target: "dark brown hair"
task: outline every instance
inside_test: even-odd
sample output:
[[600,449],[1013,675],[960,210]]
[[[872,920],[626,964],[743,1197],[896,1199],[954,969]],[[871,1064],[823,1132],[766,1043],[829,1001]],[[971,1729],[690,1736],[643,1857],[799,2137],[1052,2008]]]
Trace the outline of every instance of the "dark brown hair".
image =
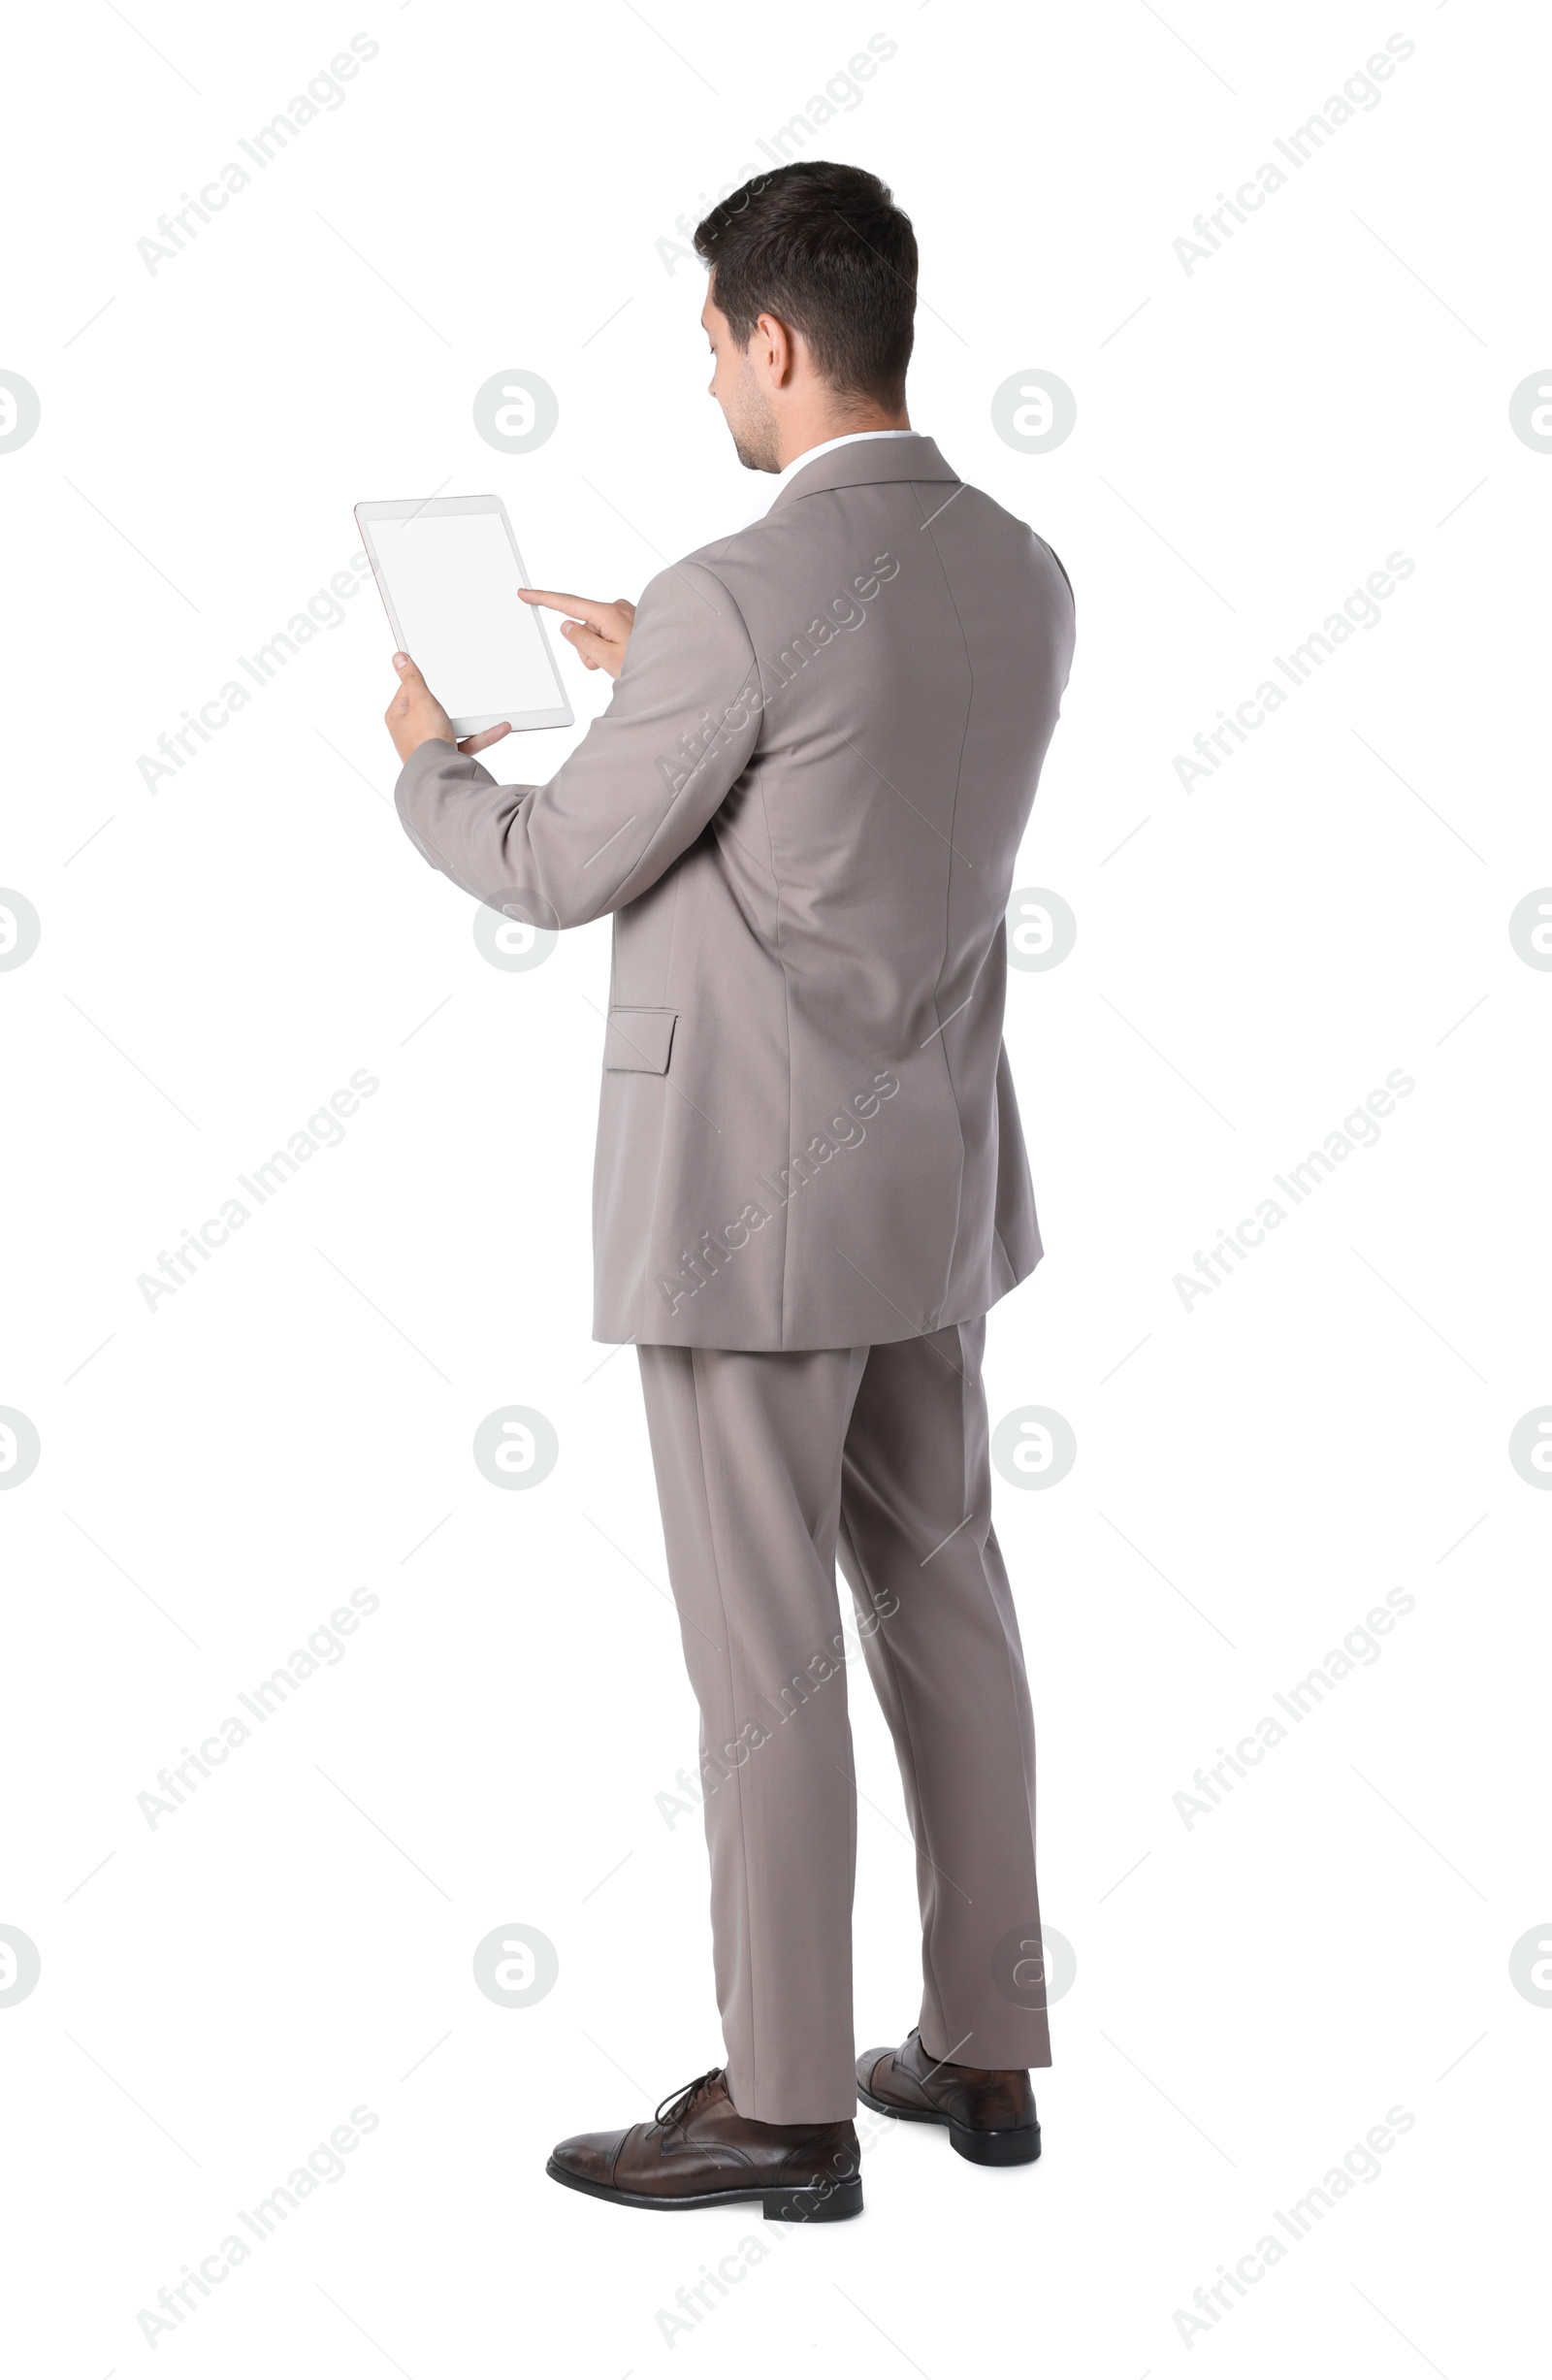
[[862,395],[893,408],[901,405],[914,338],[918,253],[911,222],[880,179],[862,169],[814,159],[792,163],[749,180],[700,221],[694,236],[696,252],[712,270],[712,296],[739,342],[746,344],[763,311],[802,334],[822,375],[838,393]]

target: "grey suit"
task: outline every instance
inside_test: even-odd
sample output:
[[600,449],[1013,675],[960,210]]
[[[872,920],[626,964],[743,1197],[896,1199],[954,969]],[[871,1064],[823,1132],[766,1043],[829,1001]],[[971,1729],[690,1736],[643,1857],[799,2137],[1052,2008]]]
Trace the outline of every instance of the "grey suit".
[[499,788],[481,764],[431,740],[404,765],[396,795],[404,824],[426,857],[477,897],[565,927],[614,911],[614,964],[595,1174],[596,1337],[611,1341],[774,1350],[883,1342],[977,1318],[1033,1269],[1042,1253],[1017,1106],[1001,1044],[1005,914],[1015,861],[1071,660],[1074,607],[1063,570],[1046,544],[986,496],[961,484],[927,438],[844,445],[797,473],[764,519],[661,573],[645,589],[612,704],[547,786]]
[[856,1596],[867,1664],[893,1734],[917,1847],[923,1934],[922,2041],[931,2056],[985,2067],[1049,2064],[1035,1876],[1033,1733],[1016,1614],[990,1521],[981,1319],[1042,1254],[1003,1039],[1004,908],[1074,647],[1072,590],[1049,546],[950,470],[928,438],[846,444],[798,471],[762,520],[659,574],[644,591],[612,703],[547,786],[504,787],[443,740],[421,744],[398,780],[400,816],[423,855],[476,897],[546,926],[614,914],[613,974],[595,1174],[596,1337],[637,1342],[671,1577],[699,1711],[718,1982],[734,2106],[767,2122],[826,2122],[854,2108],[850,1924],[856,1811],[835,1573],[837,1550]]

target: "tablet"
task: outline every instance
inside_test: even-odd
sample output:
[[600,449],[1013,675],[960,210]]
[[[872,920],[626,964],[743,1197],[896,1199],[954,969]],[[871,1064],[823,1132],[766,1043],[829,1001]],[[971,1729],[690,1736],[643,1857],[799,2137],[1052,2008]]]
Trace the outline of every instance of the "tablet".
[[520,602],[517,589],[529,584],[502,500],[494,495],[361,503],[354,512],[398,647],[411,657],[462,737],[503,723],[517,730],[571,726],[574,718],[560,680],[538,608]]

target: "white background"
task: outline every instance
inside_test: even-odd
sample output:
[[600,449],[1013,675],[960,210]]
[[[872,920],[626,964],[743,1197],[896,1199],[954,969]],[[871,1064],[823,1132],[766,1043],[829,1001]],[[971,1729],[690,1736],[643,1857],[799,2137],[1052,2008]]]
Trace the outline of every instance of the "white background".
[[[3,881],[42,917],[36,956],[0,979],[9,1138],[1,1399],[38,1426],[39,1468],[1,1502],[6,1857],[0,1917],[39,1946],[39,1986],[1,2013],[11,2367],[83,2380],[158,2364],[199,2375],[566,2373],[1027,2370],[1472,2375],[1518,2369],[1543,2317],[1530,2188],[1552,2016],[1510,1982],[1512,1946],[1551,1919],[1542,1841],[1547,1498],[1509,1466],[1510,1427],[1546,1401],[1545,1022],[1552,982],[1510,949],[1509,911],[1551,877],[1542,727],[1549,460],[1511,432],[1509,393],[1549,362],[1544,233],[1547,24],[1533,8],[1018,8],[434,7],[101,5],[31,10],[12,29],[5,352],[42,400],[38,435],[0,459],[8,701]],[[915,2126],[868,2147],[863,2220],[793,2236],[747,2209],[666,2224],[556,2190],[542,2165],[557,2135],[630,2120],[719,2056],[698,1816],[660,1812],[694,1740],[631,1357],[591,1343],[588,1189],[607,926],[511,974],[479,956],[468,900],[420,863],[390,809],[388,630],[370,584],[182,768],[148,791],[137,764],[351,561],[360,498],[499,491],[537,580],[611,597],[760,507],[705,391],[700,268],[658,251],[877,32],[896,50],[808,148],[878,170],[915,218],[923,258],[912,414],[959,470],[1051,538],[1078,587],[1079,657],[1017,881],[1060,891],[1080,924],[1062,966],[1011,977],[1008,1027],[1049,1254],[990,1324],[991,1413],[1051,1405],[1077,1430],[1077,1466],[1051,1492],[997,1491],[1037,1704],[1045,1913],[1078,1958],[1039,2093],[1047,2151],[1027,2171],[975,2170]],[[859,1678],[858,2043],[898,2038],[919,1992],[911,1863],[889,1742]],[[381,1598],[345,1651],[154,1830],[136,1801],[357,1587]],[[1414,574],[1243,750],[1187,794],[1171,764],[1399,549]],[[381,1089],[194,1280],[149,1312],[136,1282],[360,1068]],[[328,2185],[153,2350],[136,2319],[360,2104],[380,2120]],[[1416,1091],[1227,1282],[1186,1310],[1173,1281],[1397,1067]],[[1397,31],[1416,53],[1227,245],[1187,275],[1172,245]],[[1173,1799],[1395,1587],[1416,1606],[1288,1741],[1188,1829]],[[136,245],[361,31],[379,52],[285,152],[154,275]],[[1397,2105],[1416,2119],[1362,2185],[1192,2344],[1174,2318]],[[500,1493],[470,1460],[478,1421],[514,1402],[552,1419],[561,1460],[532,1493]],[[555,388],[560,427],[532,454],[498,454],[472,427],[474,390],[517,367]],[[1050,454],[1017,453],[991,428],[992,391],[1036,367],[1075,389],[1077,430]],[[498,2007],[473,1983],[475,1943],[516,1922],[554,1941],[560,1981],[534,2006]],[[502,774],[548,774],[609,691],[562,655],[579,728],[514,746]],[[658,2312],[728,2255],[745,2276],[667,2339]]]

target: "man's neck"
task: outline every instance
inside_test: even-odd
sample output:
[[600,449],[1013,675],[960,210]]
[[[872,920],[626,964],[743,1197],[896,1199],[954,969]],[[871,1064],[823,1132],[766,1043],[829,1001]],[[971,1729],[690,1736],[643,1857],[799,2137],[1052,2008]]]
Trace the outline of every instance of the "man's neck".
[[789,465],[816,447],[841,438],[884,431],[908,431],[911,427],[905,408],[892,411],[874,406],[842,417],[812,416],[803,422],[779,426],[777,472],[785,471]]

